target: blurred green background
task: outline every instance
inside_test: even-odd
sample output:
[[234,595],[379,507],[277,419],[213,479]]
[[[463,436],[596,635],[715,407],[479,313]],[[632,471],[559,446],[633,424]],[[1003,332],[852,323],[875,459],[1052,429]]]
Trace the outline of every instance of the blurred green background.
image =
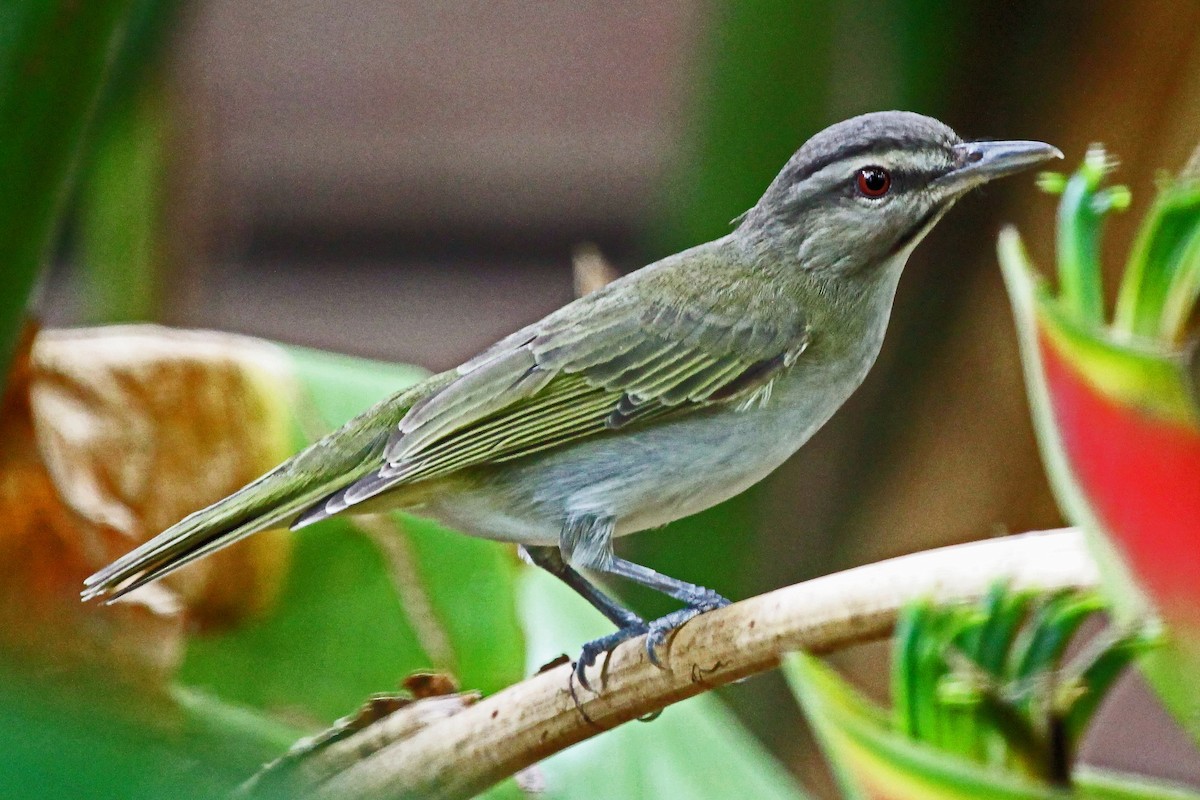
[[[10,338],[29,286],[38,286],[33,308],[47,326],[142,320],[243,332],[292,344],[434,369],[446,368],[571,299],[571,251],[589,241],[622,271],[724,233],[810,133],[857,112],[900,107],[939,116],[966,137],[1047,139],[1076,160],[1090,140],[1102,140],[1125,161],[1121,177],[1145,201],[1157,168],[1177,168],[1200,137],[1200,7],[1193,3],[1063,3],[1046,0],[928,0],[605,3],[472,3],[180,0],[87,4],[94,19],[69,22],[78,42],[67,56],[51,34],[74,5],[51,0],[0,9],[0,115],[29,122],[21,136],[0,138],[0,165],[8,176],[3,230],[30,230],[27,214],[47,230],[28,252],[4,252],[0,335]],[[884,354],[863,389],[795,459],[750,494],[688,522],[622,542],[629,557],[738,598],[870,560],[940,544],[1059,524],[1029,427],[1010,317],[992,250],[1001,221],[1020,222],[1029,242],[1050,243],[1054,205],[1019,178],[963,202],[914,255],[902,285]],[[1137,686],[1129,684],[1104,713],[1084,757],[1200,783],[1200,770],[1184,741]],[[780,679],[771,675],[719,693],[745,725],[787,766],[823,791],[827,784]],[[230,657],[220,640],[197,638],[184,677],[218,673]],[[381,681],[320,693],[323,713],[357,692],[390,689],[378,662],[354,672]],[[321,592],[361,596],[359,572],[351,567],[322,574]],[[46,22],[34,61],[20,61],[20,30],[40,13]],[[879,688],[871,652],[846,654],[842,664]],[[72,157],[69,137],[53,150],[54,134],[81,129],[94,102],[90,133]],[[270,652],[268,632],[238,632],[237,648]],[[1116,220],[1111,251],[1124,252],[1130,225]],[[647,612],[664,609],[656,597],[632,596]],[[233,700],[264,704],[263,697],[226,688]],[[24,96],[43,97],[47,113],[31,113]],[[61,77],[26,68],[61,62]],[[79,99],[55,105],[72,85]],[[370,563],[370,548],[345,556]],[[67,212],[53,237],[55,208]],[[42,213],[28,199],[49,197]]]

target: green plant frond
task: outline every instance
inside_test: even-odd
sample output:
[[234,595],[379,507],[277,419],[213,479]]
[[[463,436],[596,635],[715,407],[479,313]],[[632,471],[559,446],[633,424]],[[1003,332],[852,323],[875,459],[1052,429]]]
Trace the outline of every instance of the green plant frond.
[[[789,677],[845,784],[861,796],[874,796],[871,788],[910,782],[911,792],[900,792],[896,797],[994,797],[1073,796],[1071,769],[1077,745],[1096,708],[1123,668],[1153,640],[1143,631],[1108,633],[1093,639],[1068,665],[1063,664],[1070,645],[1088,619],[1106,610],[1100,595],[1091,591],[1019,592],[997,583],[979,602],[936,605],[923,600],[903,608],[894,633],[892,675],[893,713],[887,718],[840,683],[834,675],[812,659],[789,661]],[[985,790],[962,776],[962,770],[1004,779]],[[926,752],[930,761],[917,759],[912,748]]]
[[1189,180],[1163,180],[1154,204],[1144,218],[1136,238],[1123,276],[1114,319],[1114,327],[1120,334],[1148,337],[1158,336],[1164,324],[1164,315],[1172,289],[1183,269],[1192,240],[1200,229],[1200,183]]
[[27,313],[27,302],[56,240],[79,155],[84,147],[97,99],[103,91],[115,47],[121,42],[133,0],[98,0],[86,3],[52,2],[48,0],[7,0],[0,15],[0,74],[6,76],[0,88],[0,186],[0,268],[5,278],[5,291],[0,294],[0,388],[4,383]]
[[831,669],[812,656],[796,652],[784,658],[784,673],[811,722],[847,797],[862,798],[881,796],[876,792],[887,789],[888,797],[930,800],[954,800],[958,798],[1050,799],[1061,796],[1017,776],[980,769],[965,758],[947,755],[923,742],[913,740],[891,729],[880,709],[865,699]]
[[1180,256],[1165,297],[1158,335],[1166,341],[1178,343],[1183,340],[1187,332],[1186,327],[1200,297],[1200,224],[1193,231],[1189,239],[1181,247]]
[[1055,700],[1056,713],[1064,722],[1067,734],[1071,741],[1079,741],[1105,696],[1126,668],[1140,655],[1161,644],[1161,632],[1151,628],[1140,628],[1129,631],[1103,633],[1065,667]]
[[926,618],[931,611],[928,602],[916,602],[904,608],[898,618],[893,638],[893,664],[905,666],[892,669],[891,686],[893,705],[893,726],[909,738],[917,738],[920,727],[918,713],[920,691],[914,680],[919,671],[914,667],[918,656],[917,650],[922,640]]
[[[1058,248],[1060,295],[1063,304],[1080,320],[1100,324],[1104,318],[1104,305],[1100,242],[1105,217],[1111,210],[1118,210],[1128,203],[1127,192],[1119,187],[1108,189],[1102,187],[1104,179],[1116,166],[1101,145],[1091,145],[1079,170],[1061,183],[1061,200],[1059,205]],[[1042,180],[1041,185],[1052,192],[1060,188],[1059,181]]]
[[1104,330],[1106,337],[1118,342],[1145,340],[1178,345],[1200,294],[1200,180],[1189,167],[1179,176],[1162,178],[1156,200],[1142,221],[1122,277],[1111,328],[1105,325],[1101,254],[1102,223],[1109,213],[1127,208],[1132,200],[1128,187],[1103,185],[1116,164],[1099,145],[1092,145],[1075,174],[1046,173],[1038,177],[1038,185],[1044,192],[1060,195],[1057,230],[1059,290],[1054,302],[1069,320],[1086,329]]
[[1061,592],[1049,597],[1034,610],[1032,619],[1012,648],[1009,671],[1018,681],[1054,668],[1059,662],[1067,646],[1078,631],[1080,626],[1091,616],[1104,608],[1104,601],[1096,593]]
[[980,634],[979,646],[975,656],[976,663],[991,675],[1002,676],[1008,655],[1035,598],[1031,592],[1011,592],[1001,585],[997,585],[990,591],[982,610],[986,619]]

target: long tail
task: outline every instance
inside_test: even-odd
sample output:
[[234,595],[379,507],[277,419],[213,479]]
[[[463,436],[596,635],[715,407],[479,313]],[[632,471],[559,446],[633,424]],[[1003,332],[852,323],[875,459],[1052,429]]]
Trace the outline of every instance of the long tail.
[[260,531],[293,523],[302,513],[379,467],[389,434],[416,400],[442,387],[455,377],[451,372],[432,377],[371,407],[339,429],[228,497],[190,515],[85,580],[82,600],[105,598],[107,603],[213,552]]
[[103,597],[109,602],[213,552],[262,530],[288,524],[303,511],[339,486],[320,485],[293,494],[296,482],[287,462],[229,496],[187,517],[86,579],[81,596],[84,601]]

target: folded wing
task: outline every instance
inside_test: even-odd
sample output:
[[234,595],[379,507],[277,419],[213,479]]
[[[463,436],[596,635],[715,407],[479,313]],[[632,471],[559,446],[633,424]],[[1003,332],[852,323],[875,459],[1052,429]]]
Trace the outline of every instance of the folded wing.
[[[299,527],[337,513],[399,485],[440,477],[469,467],[503,462],[661,417],[716,404],[749,404],[768,395],[773,380],[796,361],[809,342],[803,313],[782,298],[738,298],[736,285],[718,290],[698,288],[677,303],[634,303],[629,292],[595,294],[531,327],[509,337],[460,368],[456,380],[413,407],[401,421],[384,450],[384,465],[316,505],[296,522]],[[761,313],[765,302],[774,304],[770,314]]]

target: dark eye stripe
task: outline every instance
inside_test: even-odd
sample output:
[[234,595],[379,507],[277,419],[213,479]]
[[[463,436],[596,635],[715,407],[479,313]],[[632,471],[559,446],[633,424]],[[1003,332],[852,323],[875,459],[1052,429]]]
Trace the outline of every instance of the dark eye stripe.
[[[906,191],[915,186],[923,186],[944,174],[944,170],[922,170],[910,168],[898,168],[889,171],[891,178],[890,194]],[[853,195],[857,194],[856,181],[859,170],[868,165],[861,164],[846,173],[846,178],[834,185],[833,189],[844,194]]]

